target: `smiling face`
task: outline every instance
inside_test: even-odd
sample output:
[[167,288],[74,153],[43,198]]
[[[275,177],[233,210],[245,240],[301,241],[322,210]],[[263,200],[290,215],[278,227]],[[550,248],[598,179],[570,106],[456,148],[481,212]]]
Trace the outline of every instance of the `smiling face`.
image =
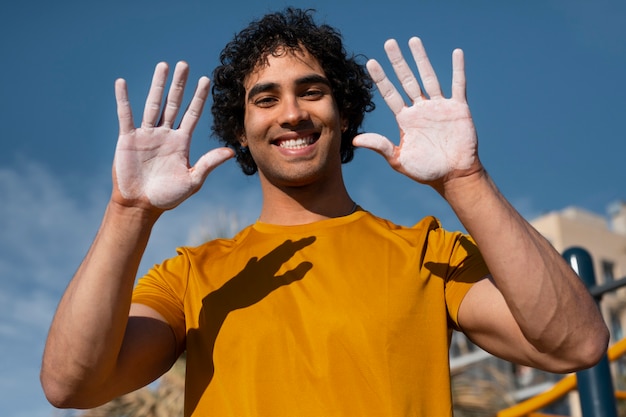
[[262,183],[280,187],[293,187],[304,186],[322,180],[331,180],[341,177],[341,160],[340,149],[342,128],[345,124],[338,109],[326,76],[318,61],[307,52],[280,50],[268,56],[265,65],[260,65],[243,81],[246,93],[244,124],[244,135],[241,139],[242,145],[248,147],[258,167]]

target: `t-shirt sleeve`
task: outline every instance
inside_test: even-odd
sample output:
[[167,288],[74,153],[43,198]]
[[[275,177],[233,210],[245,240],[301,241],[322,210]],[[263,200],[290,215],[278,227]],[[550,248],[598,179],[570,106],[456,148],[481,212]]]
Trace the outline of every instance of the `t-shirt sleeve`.
[[432,255],[439,258],[442,263],[447,265],[445,276],[445,299],[449,317],[455,329],[460,330],[458,322],[458,312],[462,301],[472,285],[489,275],[489,271],[479,250],[473,239],[468,235],[457,232],[449,232],[439,228],[436,232],[439,242],[430,247],[438,249],[438,253]]
[[145,305],[152,308],[164,317],[168,324],[173,328],[175,335],[186,334],[183,300],[186,290],[190,268],[188,259],[183,250],[178,249],[178,256],[169,259],[160,264],[153,267],[144,276],[139,279],[137,284],[133,291],[132,302]]

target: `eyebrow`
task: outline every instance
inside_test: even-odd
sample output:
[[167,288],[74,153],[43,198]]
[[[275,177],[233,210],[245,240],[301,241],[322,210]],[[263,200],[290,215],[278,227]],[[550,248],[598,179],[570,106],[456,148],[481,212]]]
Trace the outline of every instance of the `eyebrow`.
[[[322,84],[331,87],[329,80],[325,77],[321,75],[317,74],[310,74],[312,75],[307,75],[296,80],[295,83],[298,86],[310,84]],[[260,83],[253,86],[248,93],[248,99],[250,99],[258,94],[269,91],[279,88],[279,83],[269,82],[267,83]]]

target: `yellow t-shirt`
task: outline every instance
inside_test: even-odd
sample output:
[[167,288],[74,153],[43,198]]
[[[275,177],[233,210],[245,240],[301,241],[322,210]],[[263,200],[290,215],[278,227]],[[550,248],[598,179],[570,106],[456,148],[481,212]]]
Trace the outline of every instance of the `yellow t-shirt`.
[[343,416],[444,416],[452,414],[448,351],[452,328],[457,327],[457,312],[463,297],[472,284],[489,273],[475,245],[469,237],[443,230],[435,218],[427,217],[412,228],[398,226],[360,209],[349,216],[296,226],[277,226],[259,223],[249,226],[232,239],[218,239],[194,248],[178,248],[179,255],[154,268],[138,282],[132,302],[145,304],[159,311],[173,327],[186,331],[187,367],[185,416],[271,416],[326,417]]

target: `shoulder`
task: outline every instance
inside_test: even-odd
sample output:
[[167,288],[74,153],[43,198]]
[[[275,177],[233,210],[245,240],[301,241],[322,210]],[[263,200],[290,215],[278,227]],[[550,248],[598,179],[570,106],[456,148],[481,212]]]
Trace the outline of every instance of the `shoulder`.
[[422,233],[426,234],[436,230],[443,230],[440,222],[435,216],[426,216],[411,226],[402,225],[388,219],[376,215],[366,210],[362,210],[352,215],[360,215],[359,220],[362,222],[358,225],[363,225],[363,223],[368,223],[390,231],[401,234],[411,234]]
[[191,261],[208,257],[214,258],[219,256],[232,250],[247,240],[253,228],[251,224],[243,229],[234,236],[230,238],[215,238],[194,246],[182,246],[177,248],[177,258]]

